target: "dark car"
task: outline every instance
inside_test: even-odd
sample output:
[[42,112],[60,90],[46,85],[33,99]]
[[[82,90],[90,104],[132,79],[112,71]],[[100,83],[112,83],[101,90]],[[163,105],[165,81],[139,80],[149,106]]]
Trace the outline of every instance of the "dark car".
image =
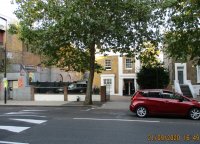
[[197,101],[189,98],[177,93],[172,92],[167,90],[157,89],[148,89],[146,90],[140,90],[135,93],[131,99],[130,110],[130,111],[135,112],[138,117],[145,117],[148,115],[174,115],[185,116],[189,116],[190,118],[195,120],[200,119],[200,102]]
[[68,93],[85,93],[87,88],[87,84],[83,83],[73,83],[69,85],[68,88]]

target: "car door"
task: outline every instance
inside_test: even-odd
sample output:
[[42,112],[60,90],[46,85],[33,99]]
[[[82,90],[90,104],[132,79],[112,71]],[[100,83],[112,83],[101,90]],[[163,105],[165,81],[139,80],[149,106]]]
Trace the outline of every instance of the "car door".
[[188,100],[183,98],[183,97],[177,94],[175,94],[170,92],[166,92],[162,94],[163,98],[163,102],[164,112],[166,114],[184,115],[187,113],[190,106],[190,104]]
[[162,113],[164,109],[163,110],[162,103],[162,99],[159,91],[157,92],[149,92],[148,94],[147,103],[146,103],[148,107],[147,107],[150,113],[156,113],[154,114]]

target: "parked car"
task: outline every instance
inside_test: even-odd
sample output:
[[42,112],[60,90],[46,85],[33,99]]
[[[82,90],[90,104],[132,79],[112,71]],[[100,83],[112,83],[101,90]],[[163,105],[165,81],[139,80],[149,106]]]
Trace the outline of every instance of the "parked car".
[[87,88],[87,84],[85,83],[73,83],[69,85],[68,88],[68,93],[85,93]]
[[135,93],[131,99],[130,110],[130,111],[135,112],[137,116],[142,118],[151,115],[159,114],[160,115],[174,115],[185,116],[189,116],[190,118],[195,120],[200,119],[200,102],[197,101],[189,98],[177,93],[172,92],[167,90],[159,89],[148,89],[146,90],[140,90]]

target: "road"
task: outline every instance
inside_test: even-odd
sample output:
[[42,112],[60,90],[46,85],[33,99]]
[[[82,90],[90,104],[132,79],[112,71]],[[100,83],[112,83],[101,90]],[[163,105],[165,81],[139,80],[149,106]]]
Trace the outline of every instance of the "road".
[[167,143],[179,144],[200,143],[200,120],[194,121],[186,118],[172,117],[159,117],[137,118],[134,114],[127,110],[123,110],[103,109],[87,107],[0,107],[0,143],[15,144],[152,144],[169,144]]

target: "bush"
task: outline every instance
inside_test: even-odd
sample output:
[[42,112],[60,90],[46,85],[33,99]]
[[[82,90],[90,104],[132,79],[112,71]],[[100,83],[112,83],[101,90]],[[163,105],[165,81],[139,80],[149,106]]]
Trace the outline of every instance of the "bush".
[[137,75],[137,82],[141,90],[142,89],[159,89],[166,88],[168,86],[169,82],[169,73],[165,68],[160,65],[159,66],[153,67],[144,67],[144,65]]

